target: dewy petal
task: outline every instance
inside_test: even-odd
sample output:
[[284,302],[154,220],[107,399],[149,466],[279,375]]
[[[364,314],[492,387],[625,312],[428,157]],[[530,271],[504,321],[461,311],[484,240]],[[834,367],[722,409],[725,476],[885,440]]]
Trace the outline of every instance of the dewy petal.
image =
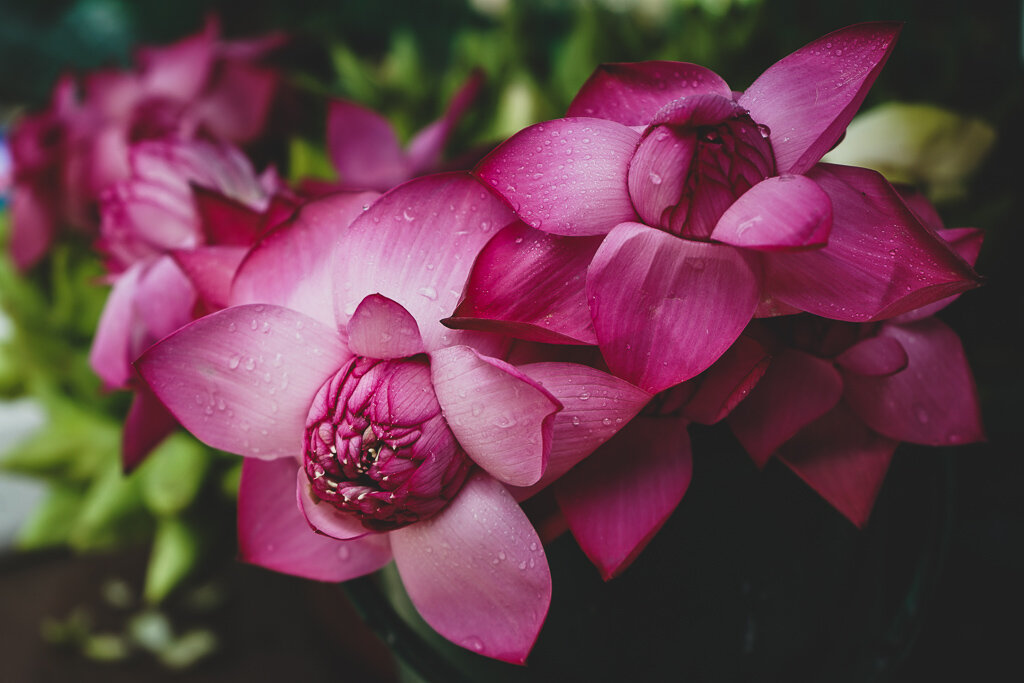
[[125,472],[130,472],[178,425],[177,421],[146,385],[136,388],[133,401],[125,421],[122,439],[122,467]]
[[238,534],[240,558],[244,561],[276,571],[320,581],[339,582],[365,575],[386,565],[392,559],[387,534],[370,534],[360,539],[341,541],[313,532],[295,502],[295,471],[301,469],[294,458],[281,458],[269,461],[246,459],[243,464],[238,500]]
[[842,379],[831,363],[797,350],[787,349],[774,356],[763,377],[747,398],[734,409],[728,420],[734,434],[757,465],[763,467],[773,453],[802,429],[832,409],[841,398],[843,389]]
[[843,369],[860,375],[875,376],[882,376],[891,375],[906,368],[909,360],[906,352],[897,339],[889,336],[875,336],[861,341],[846,350],[836,358],[837,364]]
[[335,330],[303,314],[277,306],[247,305],[226,309],[197,320],[150,348],[135,364],[141,375],[183,426],[208,445],[239,454],[267,459],[300,454],[308,409],[321,385],[351,356]]
[[614,438],[591,455],[555,484],[556,499],[580,547],[600,571],[605,580],[609,580],[626,569],[658,531],[680,502],[688,487],[692,476],[692,458],[686,420],[679,418],[637,417]]
[[513,215],[502,202],[491,194],[473,177],[465,173],[451,173],[423,177],[408,182],[382,196],[355,220],[338,242],[327,264],[333,275],[334,310],[339,324],[345,324],[365,295],[380,294],[401,304],[415,318],[427,351],[453,344],[472,344],[482,352],[500,355],[505,342],[497,336],[476,332],[453,331],[441,325],[440,320],[450,315],[457,305],[475,257],[493,234],[513,221]]
[[767,370],[771,358],[764,346],[752,337],[744,334],[740,336],[718,361],[694,381],[699,381],[700,385],[684,406],[684,414],[689,420],[703,424],[715,424],[729,414],[751,391]]
[[271,303],[289,307],[329,324],[335,324],[331,291],[330,260],[326,256],[350,225],[379,195],[374,192],[339,193],[310,202],[297,211],[293,218],[270,231],[249,253],[238,269],[232,284],[230,301],[232,305],[251,303]]
[[587,274],[587,293],[601,350],[613,373],[654,394],[704,371],[727,350],[751,318],[758,302],[759,286],[758,277],[738,250],[728,246],[684,240],[640,224],[626,223],[616,227],[599,248]]
[[524,513],[501,484],[483,473],[477,472],[466,483],[452,502],[434,517],[389,533],[396,564],[410,598],[422,617],[440,634],[454,643],[485,656],[517,664],[525,662],[547,613],[551,595],[551,576],[540,539]]
[[522,500],[550,484],[616,434],[651,400],[652,395],[610,374],[577,363],[544,362],[525,365],[517,368],[524,374],[541,385],[563,405],[563,409],[555,415],[551,450],[543,476],[535,485],[526,490],[514,492],[518,499]]
[[831,202],[827,194],[812,180],[804,176],[782,175],[763,180],[738,198],[722,215],[711,234],[712,239],[739,247],[769,251],[781,250],[790,251],[821,247],[827,243],[833,220]]
[[212,308],[222,308],[228,305],[233,277],[248,251],[247,247],[233,246],[201,246],[190,250],[175,250],[171,255],[179,268],[186,276],[202,301]]
[[726,82],[719,76],[706,68],[689,63],[666,61],[647,61],[635,63],[613,63],[600,65],[582,87],[569,107],[568,116],[584,116],[612,120],[627,126],[646,126],[664,105],[678,98],[704,94],[717,94],[731,99],[732,93]]
[[376,112],[353,102],[337,99],[329,102],[326,139],[327,151],[345,188],[384,191],[407,179],[407,167],[404,153],[390,123]]
[[891,185],[877,172],[859,168],[819,164],[808,175],[830,196],[834,219],[828,245],[823,249],[798,253],[764,253],[765,285],[771,296],[800,309],[827,318],[857,322],[887,318],[977,286],[978,278],[970,266],[955,254],[944,241],[922,225],[903,203]]
[[[319,498],[314,491],[307,475],[303,468],[299,467],[296,475],[292,475],[295,482],[295,499],[308,525],[318,532],[337,540],[353,540],[365,537],[371,533],[354,514],[345,512]],[[291,462],[295,462],[290,458],[282,458]]]
[[[939,229],[937,233],[966,263],[974,266],[978,258],[984,237],[984,231],[976,228]],[[892,322],[907,323],[924,319],[933,315],[946,307],[960,296],[955,295],[934,302],[892,318]]]
[[503,143],[480,162],[473,172],[506,200],[519,217],[531,227],[555,234],[575,236],[605,234],[620,222],[637,220],[627,185],[627,173],[634,150],[640,139],[639,133],[619,123],[594,118],[564,118],[534,125],[521,131]]
[[867,522],[898,442],[877,434],[869,429],[841,402],[831,411],[804,429],[794,438],[784,445],[778,454],[781,460],[836,509],[858,527],[862,528]]
[[585,293],[585,272],[601,241],[601,237],[564,237],[537,231],[518,221],[497,232],[478,255],[460,303],[445,324],[455,329],[471,329],[498,332],[530,341],[565,344],[597,344]]
[[503,361],[483,356],[467,346],[454,346],[431,352],[431,371],[435,392],[449,426],[461,446],[476,463],[502,482],[516,486],[527,486],[537,483],[544,471],[551,448],[554,414],[562,408],[562,404],[538,383]]
[[356,355],[384,359],[402,358],[425,352],[415,319],[399,304],[381,295],[370,295],[363,299],[352,316],[348,324],[349,349]]
[[124,387],[131,376],[130,342],[135,325],[134,304],[139,279],[145,264],[139,263],[128,269],[116,280],[104,306],[89,354],[90,365],[108,388]]
[[901,24],[893,22],[875,22],[858,24],[841,29],[816,40],[779,61],[763,73],[739,98],[738,103],[747,109],[755,122],[770,127],[770,137],[779,173],[801,174],[813,166],[838,141],[860,106],[894,46]]
[[893,439],[928,445],[954,445],[984,440],[977,390],[960,341],[956,333],[940,321],[933,318],[906,325],[885,325],[879,333],[881,337],[894,339],[906,351],[908,362],[905,369],[890,375],[874,377],[845,373],[845,401],[871,428]]
[[696,129],[670,126],[659,126],[646,135],[640,143],[632,159],[628,173],[629,192],[637,212],[643,221],[653,226],[668,227],[668,217],[664,215],[679,203],[691,170],[691,163],[697,147]]

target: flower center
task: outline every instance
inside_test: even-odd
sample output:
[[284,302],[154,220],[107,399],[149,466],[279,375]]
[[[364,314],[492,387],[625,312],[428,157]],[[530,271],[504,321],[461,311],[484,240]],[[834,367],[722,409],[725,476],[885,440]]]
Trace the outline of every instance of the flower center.
[[357,357],[340,369],[319,391],[306,422],[304,469],[318,498],[356,516],[368,528],[375,531],[391,530],[429,517],[441,510],[459,491],[472,465],[447,426],[432,387],[428,361],[424,356],[392,361]]

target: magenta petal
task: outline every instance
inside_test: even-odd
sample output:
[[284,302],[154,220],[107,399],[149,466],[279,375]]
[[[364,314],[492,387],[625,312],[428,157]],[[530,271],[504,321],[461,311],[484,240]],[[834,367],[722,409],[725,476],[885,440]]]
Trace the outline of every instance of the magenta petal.
[[409,143],[407,156],[410,175],[425,173],[436,167],[441,158],[444,147],[453,130],[480,90],[484,81],[484,74],[481,69],[473,72],[451,101],[447,110],[442,118],[423,129]]
[[193,312],[196,301],[196,292],[191,283],[170,255],[165,255],[147,267],[140,276],[134,298],[134,310],[144,329],[144,335],[140,338],[133,339],[129,360],[133,360],[152,343],[166,336],[193,320]]
[[879,333],[880,337],[894,339],[906,352],[908,359],[906,368],[894,374],[876,377],[845,373],[847,403],[871,428],[893,439],[928,445],[953,445],[985,440],[976,387],[957,333],[934,318],[906,325],[885,325]]
[[55,228],[52,201],[40,196],[40,192],[32,186],[15,184],[11,194],[11,225],[10,248],[12,258],[16,266],[21,270],[26,270],[40,260],[50,246]]
[[516,486],[528,486],[537,482],[543,474],[551,448],[554,415],[563,405],[538,383],[503,361],[483,356],[467,346],[452,346],[431,353],[431,371],[436,395],[450,428],[464,450],[476,463],[502,482]]
[[310,527],[295,501],[295,471],[300,468],[292,457],[267,461],[246,459],[243,465],[238,502],[238,533],[240,558],[246,562],[291,575],[322,581],[339,582],[367,574],[384,566],[392,559],[387,534],[370,534],[360,539],[341,541],[315,533]]
[[237,246],[204,246],[189,250],[176,250],[171,254],[179,268],[186,276],[202,301],[212,308],[222,308],[228,305],[232,281],[237,270],[247,253],[248,248]]
[[300,454],[308,409],[321,385],[351,356],[341,342],[336,331],[303,314],[276,306],[246,305],[226,309],[197,320],[150,348],[135,364],[141,375],[183,426],[208,445],[239,454],[267,459]]
[[136,326],[134,310],[136,293],[140,276],[144,265],[140,263],[128,269],[116,280],[104,306],[91,347],[89,357],[90,365],[108,388],[116,388],[125,386],[131,376],[130,342]]
[[517,221],[497,233],[477,256],[461,301],[445,324],[455,329],[470,329],[500,332],[530,341],[567,344],[597,344],[585,293],[585,271],[601,241],[600,237],[564,237],[537,231]]
[[425,352],[415,319],[399,304],[386,297],[377,294],[365,297],[353,314],[348,324],[349,349],[356,355],[384,359],[402,358]]
[[207,88],[207,92],[197,108],[205,130],[215,139],[224,139],[239,143],[247,143],[258,137],[265,129],[278,88],[282,79],[279,71],[238,60],[221,60],[216,75]]
[[754,461],[761,468],[778,448],[809,424],[831,410],[840,400],[843,389],[842,379],[831,363],[800,351],[787,349],[774,356],[761,380],[747,398],[734,409],[728,419],[732,431]]
[[166,408],[144,384],[136,390],[132,404],[125,421],[122,439],[122,467],[125,472],[130,472],[166,437],[171,433],[178,423]]
[[807,427],[779,451],[779,458],[836,509],[858,527],[863,527],[867,521],[898,443],[867,429],[841,402],[836,408]]
[[328,263],[333,276],[334,307],[339,324],[345,323],[365,296],[378,293],[401,304],[415,318],[427,351],[449,345],[471,343],[485,353],[501,354],[505,342],[491,334],[451,331],[439,322],[450,315],[457,305],[475,257],[493,234],[515,220],[510,210],[468,173],[451,173],[428,176],[410,181],[383,195],[355,220],[349,230],[343,232]]
[[326,140],[328,153],[345,188],[384,191],[408,178],[405,155],[389,122],[377,113],[356,103],[344,100],[333,100],[329,103]]
[[686,421],[679,418],[639,417],[630,422],[620,433],[555,484],[555,491],[558,503],[580,547],[607,580],[624,571],[661,527],[680,502],[689,485],[692,473],[692,459]]
[[469,479],[452,502],[434,517],[389,533],[397,567],[410,598],[422,617],[440,634],[454,643],[485,656],[517,664],[525,662],[547,613],[551,595],[551,578],[541,541],[526,516],[500,483],[479,472]]
[[231,301],[233,305],[249,303],[271,303],[289,307],[329,324],[334,324],[333,299],[331,293],[331,263],[326,256],[355,218],[379,196],[374,192],[359,193],[339,193],[310,202],[302,207],[292,219],[269,232],[249,253],[238,269],[232,284]]
[[678,98],[704,94],[716,94],[732,99],[731,89],[722,78],[706,68],[689,63],[666,61],[647,61],[636,63],[613,63],[600,65],[578,92],[568,110],[568,116],[594,117],[616,121],[627,126],[646,126],[664,105]]
[[555,234],[576,236],[605,234],[620,222],[637,220],[627,188],[628,167],[640,135],[626,126],[610,121],[588,118],[565,118],[534,125],[521,131],[503,143],[478,164],[474,173],[505,199],[524,222],[534,228]]
[[739,251],[729,246],[685,240],[640,224],[626,223],[616,227],[600,246],[588,272],[587,291],[600,348],[613,373],[654,394],[700,373],[720,357],[737,338],[751,318],[758,302],[759,280]]
[[828,196],[813,180],[804,176],[784,175],[769,178],[755,185],[732,204],[720,218],[711,235],[712,239],[736,246],[760,250],[800,250],[823,246],[827,243],[832,224],[832,206]]
[[320,533],[338,540],[352,540],[364,537],[372,533],[359,520],[353,513],[342,511],[329,503],[320,499],[313,490],[306,472],[300,467],[297,472],[295,486],[295,499],[308,525]]
[[836,358],[837,364],[843,369],[860,375],[875,376],[882,376],[891,375],[906,368],[909,359],[906,352],[897,339],[889,336],[875,336],[859,342],[845,351]]
[[[973,267],[978,258],[984,237],[984,231],[976,228],[953,228],[951,229],[941,229],[936,233],[965,261]],[[895,317],[890,321],[900,323],[907,323],[924,319],[933,315],[947,306],[957,299],[960,295],[955,295],[934,302]]]
[[551,449],[546,470],[540,480],[527,490],[516,491],[515,495],[522,500],[550,484],[611,438],[631,420],[651,400],[652,395],[612,375],[577,363],[546,362],[526,365],[519,368],[526,376],[539,383],[563,405],[563,409],[555,415]]
[[689,420],[703,424],[715,424],[729,414],[751,391],[767,370],[771,358],[764,346],[750,336],[741,335],[719,360],[694,381],[701,383],[685,405],[684,414]]
[[679,204],[691,169],[691,165],[697,146],[696,128],[659,126],[643,138],[634,155],[628,171],[629,192],[637,212],[643,221],[654,226],[668,227],[670,220],[665,213]]
[[763,73],[738,100],[756,122],[770,127],[770,137],[779,173],[801,174],[813,166],[838,141],[860,106],[894,46],[901,24],[893,22],[876,22],[853,25],[831,33],[807,45],[779,61]]
[[193,184],[192,191],[197,212],[206,235],[206,241],[211,244],[249,247],[254,243],[263,225],[262,213],[239,201],[232,199],[216,191]]
[[946,243],[918,222],[889,183],[877,172],[859,168],[820,164],[808,174],[830,196],[834,219],[828,245],[822,249],[798,253],[775,252],[764,255],[766,286],[772,296],[785,303],[822,317],[857,322],[887,318],[977,286],[977,275]]

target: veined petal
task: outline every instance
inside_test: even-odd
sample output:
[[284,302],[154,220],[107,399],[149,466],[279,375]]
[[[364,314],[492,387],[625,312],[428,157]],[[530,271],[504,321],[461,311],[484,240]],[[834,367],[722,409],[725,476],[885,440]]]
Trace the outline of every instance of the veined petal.
[[272,230],[251,250],[239,267],[232,284],[230,301],[232,305],[251,303],[271,303],[289,307],[329,324],[335,324],[331,280],[330,260],[326,256],[352,223],[379,195],[373,192],[335,194],[305,204],[291,219]]
[[651,394],[610,374],[576,363],[545,362],[525,365],[517,368],[524,374],[541,385],[562,404],[563,409],[554,416],[552,444],[547,466],[541,479],[528,489],[513,492],[517,499],[523,500],[545,487],[564,474],[622,429],[652,398]]
[[547,613],[551,595],[551,578],[541,541],[526,516],[501,484],[485,474],[477,471],[466,483],[452,502],[434,517],[389,533],[397,567],[410,598],[421,615],[437,632],[456,644],[486,656],[517,664],[525,662]]
[[538,383],[504,361],[480,355],[476,350],[466,346],[453,346],[431,352],[431,371],[435,392],[449,426],[462,447],[472,460],[500,481],[516,486],[527,486],[537,483],[544,471],[551,448],[554,416],[563,405]]
[[534,125],[521,131],[503,143],[480,162],[473,172],[506,200],[519,217],[531,227],[555,234],[576,236],[606,234],[619,222],[637,220],[627,185],[628,166],[641,135],[630,128],[616,122],[590,118],[564,118]]
[[376,112],[350,101],[337,99],[329,102],[326,139],[327,151],[344,186],[353,189],[385,191],[408,178],[405,155],[389,122]]
[[247,459],[243,464],[238,503],[238,533],[240,558],[246,562],[291,575],[322,581],[339,582],[367,574],[384,566],[392,559],[387,534],[370,534],[360,539],[341,541],[313,532],[297,505],[295,498],[295,471],[301,469],[292,457],[267,461]]
[[898,442],[871,431],[841,402],[831,411],[811,424],[783,446],[778,455],[781,460],[836,509],[860,529],[865,525],[882,484]]
[[807,173],[828,195],[832,203],[834,219],[828,245],[822,249],[799,253],[764,253],[765,286],[773,297],[807,312],[831,319],[862,322],[887,318],[977,286],[978,276],[947,244],[919,222],[881,175],[868,169],[820,164]]
[[269,459],[300,454],[308,409],[321,385],[351,356],[335,330],[303,314],[276,306],[248,305],[226,309],[197,320],[150,348],[135,364],[141,375],[183,426],[208,445],[239,454]]
[[654,394],[704,371],[728,349],[750,320],[757,304],[759,291],[758,277],[738,250],[728,246],[685,240],[640,224],[624,223],[611,232],[598,250],[588,272],[587,291],[600,348],[613,373]]
[[568,116],[584,116],[612,120],[627,126],[646,126],[664,105],[678,98],[703,94],[716,94],[732,99],[732,93],[727,83],[719,76],[708,69],[694,64],[669,61],[646,61],[635,63],[613,63],[600,65],[578,92],[568,110]]
[[399,304],[381,295],[370,295],[363,299],[349,321],[348,330],[349,348],[355,355],[386,359],[401,358],[411,356],[425,351],[415,319]]
[[683,414],[690,420],[702,424],[715,424],[729,414],[752,390],[767,370],[771,357],[761,343],[747,335],[741,335],[719,360],[694,381],[701,383],[686,403]]
[[812,180],[804,176],[782,175],[763,180],[738,198],[722,215],[711,234],[712,239],[739,247],[768,251],[794,251],[825,246],[832,226],[832,204],[827,194]]
[[241,246],[201,246],[188,250],[175,250],[171,254],[176,264],[188,279],[202,301],[212,308],[222,308],[228,305],[232,281],[239,266],[249,250]]
[[133,402],[126,418],[122,438],[122,467],[124,472],[131,472],[178,425],[177,421],[147,386],[143,385],[136,388]]
[[[984,237],[984,231],[977,228],[953,228],[951,229],[941,229],[937,231],[938,236],[948,243],[955,253],[973,267],[978,258]],[[924,319],[933,315],[946,307],[960,296],[955,295],[934,302],[892,318],[892,322],[901,323],[908,323]]]
[[957,333],[941,322],[933,318],[906,325],[885,325],[879,333],[880,337],[893,339],[905,350],[908,360],[906,368],[893,374],[874,377],[844,372],[846,402],[871,428],[893,439],[928,445],[953,445],[981,441],[985,439],[976,387]]
[[668,126],[657,126],[642,139],[631,161],[628,173],[629,192],[637,212],[643,221],[654,226],[668,227],[669,221],[667,216],[663,219],[664,214],[679,204],[691,169],[691,163],[697,147],[697,129]]
[[461,301],[450,318],[443,323],[454,329],[469,329],[498,332],[530,341],[566,344],[597,344],[585,293],[585,272],[601,241],[601,237],[564,237],[537,231],[517,221],[497,233],[485,246],[476,259]]
[[557,500],[580,547],[607,581],[627,568],[661,527],[680,502],[688,487],[692,476],[692,459],[686,421],[680,418],[637,417],[614,438],[578,465],[554,485]]
[[794,52],[770,67],[743,93],[738,102],[749,111],[755,121],[770,128],[770,137],[779,173],[801,174],[813,166],[839,139],[863,101],[894,46],[901,24],[894,22],[873,22],[853,25],[831,33]]
[[334,307],[339,325],[346,323],[364,297],[371,294],[380,294],[401,304],[415,318],[427,351],[454,344],[472,344],[484,353],[501,354],[505,342],[496,336],[477,332],[451,331],[439,322],[455,309],[476,255],[493,234],[515,220],[508,208],[467,173],[450,173],[423,177],[408,182],[382,196],[355,220],[338,242],[327,265],[333,276]]
[[831,363],[797,350],[787,349],[774,356],[763,377],[747,398],[734,409],[728,420],[734,434],[757,465],[762,468],[769,458],[781,446],[808,425],[832,409],[841,398],[843,389],[842,379]]
[[[313,490],[306,472],[300,467],[294,476],[295,484],[295,499],[300,510],[309,527],[333,539],[344,541],[360,539],[372,533],[359,520],[354,514],[345,512],[320,499]],[[293,462],[290,457],[281,459]]]
[[875,336],[861,341],[845,351],[836,358],[836,362],[842,369],[859,375],[876,376],[882,376],[891,375],[906,368],[909,360],[906,352],[897,339],[887,336]]

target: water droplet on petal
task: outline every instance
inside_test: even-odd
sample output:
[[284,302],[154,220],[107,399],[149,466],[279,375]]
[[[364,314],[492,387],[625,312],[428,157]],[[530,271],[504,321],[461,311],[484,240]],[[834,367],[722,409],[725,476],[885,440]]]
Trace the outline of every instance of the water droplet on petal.
[[435,301],[438,295],[436,289],[433,287],[428,286],[417,289],[417,293],[431,301]]
[[661,176],[657,173],[651,172],[649,175],[649,179],[652,184],[656,185],[660,185],[663,181]]

